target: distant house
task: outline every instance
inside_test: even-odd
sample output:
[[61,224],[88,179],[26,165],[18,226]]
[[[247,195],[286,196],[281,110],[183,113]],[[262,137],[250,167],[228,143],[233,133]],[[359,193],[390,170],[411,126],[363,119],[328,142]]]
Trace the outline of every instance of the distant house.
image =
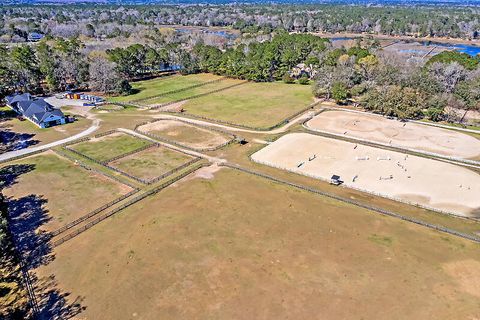
[[66,118],[62,111],[58,109],[55,109],[43,99],[35,99],[28,93],[23,94],[17,94],[9,96],[5,98],[7,104],[11,109],[15,111],[41,128],[46,128],[57,125],[66,124]]
[[44,36],[45,35],[36,32],[32,32],[28,34],[27,41],[32,42],[37,42],[41,40]]

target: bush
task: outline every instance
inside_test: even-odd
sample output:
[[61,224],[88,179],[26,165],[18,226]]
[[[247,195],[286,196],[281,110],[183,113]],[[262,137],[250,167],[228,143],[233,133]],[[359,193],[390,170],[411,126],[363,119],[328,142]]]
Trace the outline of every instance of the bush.
[[130,84],[127,80],[123,79],[125,80],[121,80],[117,83],[116,90],[117,93],[123,95],[127,95],[131,94],[132,90],[132,88]]
[[288,72],[284,74],[282,78],[283,82],[287,84],[293,84],[295,80],[293,77],[292,78]]
[[308,78],[309,77],[305,75],[301,75],[303,76],[299,78],[298,83],[302,85],[308,85],[310,82]]

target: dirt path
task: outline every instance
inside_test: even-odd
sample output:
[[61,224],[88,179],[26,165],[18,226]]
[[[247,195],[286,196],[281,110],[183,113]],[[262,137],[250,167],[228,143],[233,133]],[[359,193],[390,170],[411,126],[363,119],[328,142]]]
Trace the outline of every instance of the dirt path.
[[309,111],[290,121],[286,124],[278,128],[272,130],[266,131],[261,131],[250,129],[245,129],[206,121],[184,117],[172,115],[167,115],[161,114],[163,115],[154,116],[154,118],[166,118],[177,119],[194,124],[198,124],[216,127],[224,129],[230,131],[251,133],[262,134],[275,134],[282,133],[288,130],[292,126],[313,116],[313,112]]

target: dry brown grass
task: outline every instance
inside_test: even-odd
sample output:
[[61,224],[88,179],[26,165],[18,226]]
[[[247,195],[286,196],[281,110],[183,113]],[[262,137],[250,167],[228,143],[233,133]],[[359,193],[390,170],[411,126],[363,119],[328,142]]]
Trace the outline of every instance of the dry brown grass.
[[478,295],[479,287],[466,286],[457,271],[472,273],[480,260],[479,245],[436,233],[424,228],[377,215],[373,213],[229,169],[223,169],[212,179],[197,178],[177,183],[158,194],[139,203],[56,249],[56,260],[38,271],[39,275],[55,274],[63,291],[71,292],[71,299],[82,295],[86,309],[79,317],[105,319],[317,319],[320,311],[323,319],[474,319],[479,313]]

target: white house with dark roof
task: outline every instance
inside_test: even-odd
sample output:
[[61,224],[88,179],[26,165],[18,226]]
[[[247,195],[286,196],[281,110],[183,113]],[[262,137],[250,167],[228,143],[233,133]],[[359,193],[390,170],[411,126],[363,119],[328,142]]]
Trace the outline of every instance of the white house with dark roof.
[[17,94],[5,97],[7,105],[15,111],[41,128],[45,128],[66,123],[66,118],[62,111],[53,107],[43,99],[34,99],[28,92],[23,94]]

